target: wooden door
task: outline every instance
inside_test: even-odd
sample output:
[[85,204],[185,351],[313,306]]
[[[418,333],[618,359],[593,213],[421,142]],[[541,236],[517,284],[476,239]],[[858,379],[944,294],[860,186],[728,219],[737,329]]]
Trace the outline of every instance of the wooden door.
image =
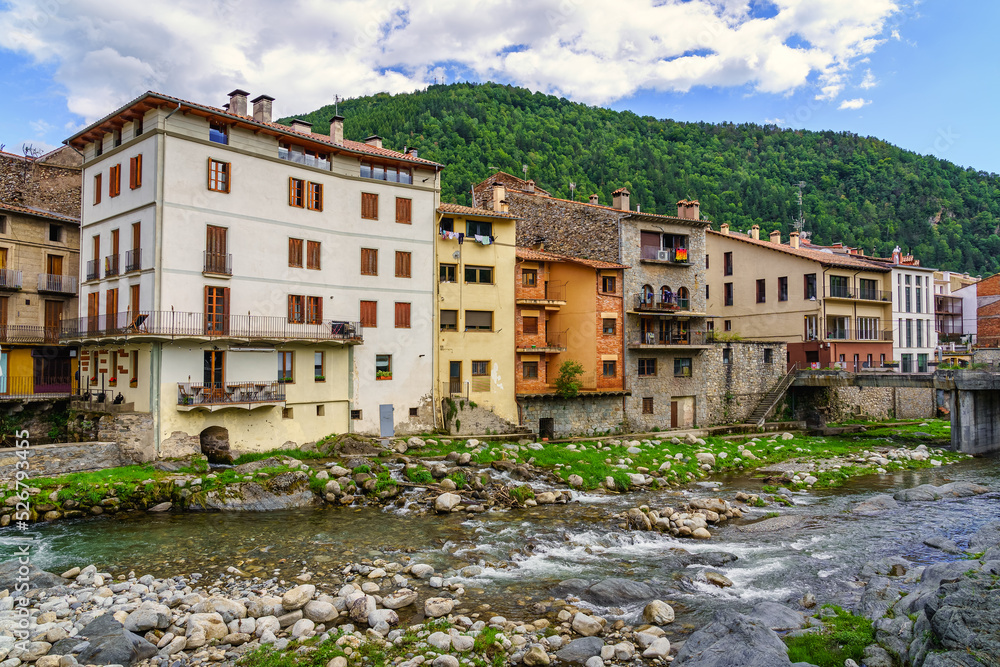
[[224,387],[225,378],[224,365],[225,352],[217,350],[206,350],[204,353],[204,390],[205,402],[216,402],[221,401],[225,394]]
[[140,299],[140,285],[136,284],[130,286],[130,316],[133,322],[134,321],[139,312],[140,304],[139,297]]
[[670,424],[671,428],[678,428],[679,424],[678,415],[678,402],[672,399],[670,406]]
[[462,382],[461,378],[462,374],[462,361],[451,361],[449,364],[449,394],[460,394],[462,391]]
[[46,342],[57,342],[59,337],[59,332],[63,309],[63,302],[56,300],[45,300],[45,319],[44,323],[45,329],[45,338]]
[[222,335],[228,333],[229,299],[229,287],[205,286],[205,315],[204,328],[206,334]]
[[99,330],[99,292],[94,292],[89,294],[88,295],[88,317],[87,332],[95,332]]
[[63,268],[63,257],[58,255],[47,255],[47,273],[53,276],[62,276]]
[[106,314],[105,331],[113,331],[119,327],[117,322],[118,302],[118,288],[106,290]]
[[205,270],[212,273],[226,274],[227,258],[227,228],[208,225],[207,229]]

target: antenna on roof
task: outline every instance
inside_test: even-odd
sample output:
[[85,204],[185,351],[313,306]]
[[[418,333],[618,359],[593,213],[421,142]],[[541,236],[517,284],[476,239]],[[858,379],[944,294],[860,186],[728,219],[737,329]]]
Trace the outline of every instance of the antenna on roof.
[[526,179],[527,178],[528,166],[527,164],[523,164],[522,166],[522,170]]
[[801,233],[804,226],[804,218],[802,210],[803,203],[802,194],[802,189],[807,184],[803,181],[801,181],[797,184],[798,188],[798,198],[799,214],[798,218],[794,223],[795,230]]
[[339,115],[339,102],[344,98],[340,98],[338,94],[337,96],[335,93],[335,115]]
[[575,189],[576,185],[575,182],[569,182],[569,187],[571,191],[571,200],[575,202]]

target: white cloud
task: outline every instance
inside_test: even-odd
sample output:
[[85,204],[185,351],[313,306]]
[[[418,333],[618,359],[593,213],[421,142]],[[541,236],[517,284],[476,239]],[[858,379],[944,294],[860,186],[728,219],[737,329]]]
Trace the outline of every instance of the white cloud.
[[645,89],[683,92],[695,87],[746,87],[761,93],[786,94],[814,85],[817,99],[831,101],[843,91],[850,69],[885,41],[886,21],[900,10],[893,0],[776,0],[773,18],[753,18],[746,0],[621,0],[612,7],[603,0],[537,0],[531,4],[492,0],[338,0],[333,3],[291,0],[278,7],[265,0],[181,0],[141,3],[130,0],[8,0],[0,15],[0,47],[23,53],[55,67],[55,82],[64,89],[69,110],[91,121],[150,89],[217,106],[225,102],[225,93],[237,87],[274,96],[277,115],[299,114],[343,96],[412,91],[444,77],[508,82],[594,104],[604,104]]
[[871,100],[866,100],[863,98],[854,98],[856,99],[845,100],[841,102],[838,108],[840,110],[857,110],[871,103]]
[[874,75],[870,69],[867,69],[863,79],[861,83],[859,84],[861,88],[867,90],[877,86],[879,82],[876,79]]

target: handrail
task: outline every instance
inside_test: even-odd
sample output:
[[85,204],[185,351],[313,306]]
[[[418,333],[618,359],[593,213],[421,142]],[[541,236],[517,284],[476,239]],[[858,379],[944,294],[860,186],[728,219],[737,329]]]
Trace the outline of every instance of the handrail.
[[778,382],[765,396],[754,410],[755,413],[766,398],[773,393],[776,393],[774,400],[768,405],[763,414],[756,423],[757,428],[762,427],[767,417],[784,395],[788,388],[794,380],[795,375],[799,369],[798,368],[799,363],[795,362],[782,378]]

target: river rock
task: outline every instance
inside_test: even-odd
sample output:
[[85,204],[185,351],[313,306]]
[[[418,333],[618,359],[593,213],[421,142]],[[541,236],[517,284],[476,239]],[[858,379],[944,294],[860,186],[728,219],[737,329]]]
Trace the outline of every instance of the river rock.
[[451,655],[446,654],[439,656],[432,661],[432,667],[459,667],[460,664],[457,658]]
[[712,571],[705,571],[704,576],[708,582],[721,588],[725,588],[733,586],[733,582],[731,580],[720,573]]
[[528,652],[523,655],[522,662],[530,667],[550,665],[550,659],[546,651],[539,645],[535,645],[530,648]]
[[223,620],[227,625],[234,620],[246,618],[248,613],[247,608],[240,602],[220,597],[214,596],[193,606],[190,612],[198,614],[216,612],[222,616]]
[[700,464],[705,464],[714,467],[716,464],[716,459],[714,454],[706,452],[700,452],[696,454],[696,458]]
[[643,583],[621,578],[609,578],[589,586],[581,595],[584,599],[602,606],[619,606],[627,603],[648,600],[658,597],[656,591],[650,585]]
[[712,622],[692,634],[683,645],[675,658],[675,663],[687,667],[791,667],[787,653],[787,649],[776,633],[759,620],[750,618],[729,609],[716,612]]
[[382,598],[382,604],[384,608],[395,610],[413,604],[417,601],[418,595],[415,591],[408,589],[400,589]]
[[788,514],[766,519],[753,523],[745,525],[737,526],[738,530],[747,533],[764,533],[791,528],[799,525],[805,522],[805,516]]
[[281,628],[281,624],[276,616],[264,616],[256,619],[254,634],[259,638],[263,636],[265,632],[270,632],[273,634],[277,634]]
[[184,650],[187,645],[187,641],[186,637],[180,636],[172,638],[168,643],[161,647],[158,653],[161,656],[169,657]]
[[642,656],[647,659],[660,658],[666,657],[670,652],[670,641],[665,637],[661,637],[656,639],[643,651]]
[[300,639],[313,635],[315,628],[315,623],[307,618],[302,618],[293,625],[290,633],[291,639]]
[[300,470],[282,473],[262,483],[255,481],[228,485],[225,489],[209,491],[201,503],[204,508],[226,511],[269,511],[316,506],[322,502],[309,487],[310,475]]
[[985,552],[992,547],[1000,546],[1000,521],[994,521],[985,525],[970,538],[969,551],[973,553]]
[[927,501],[940,500],[942,496],[937,487],[929,484],[923,484],[915,487],[898,491],[893,495],[894,499],[900,502]]
[[456,494],[448,492],[438,496],[435,501],[435,509],[439,512],[449,512],[461,502],[461,497]]
[[451,637],[446,632],[436,631],[427,637],[427,643],[441,651],[446,651],[450,650],[451,644]]
[[425,616],[429,618],[436,618],[445,616],[453,610],[455,605],[455,601],[451,599],[438,597],[433,597],[425,600],[424,607]]
[[376,603],[373,596],[362,594],[352,600],[348,605],[348,612],[351,619],[358,623],[364,624],[368,622],[369,614],[376,610]]
[[[71,582],[57,575],[46,572],[29,563],[23,566],[27,568],[27,572],[22,575],[18,572],[22,566],[18,558],[0,563],[0,591],[4,590],[15,591],[21,577],[27,577],[32,589],[47,589],[68,584]],[[91,581],[94,574],[91,574]],[[96,573],[96,567],[93,572]]]
[[654,625],[665,625],[673,622],[675,618],[675,614],[673,608],[668,604],[660,600],[654,600],[645,606],[643,613],[643,619],[648,623]]
[[557,652],[556,656],[561,660],[568,662],[584,663],[590,658],[596,656],[600,656],[601,650],[604,645],[604,641],[600,638],[595,636],[589,636],[571,641],[564,647]]
[[282,598],[271,596],[263,596],[249,600],[246,606],[248,616],[255,618],[270,616],[276,617],[284,613],[284,609],[282,605]]
[[581,612],[577,612],[574,616],[572,622],[572,627],[575,632],[585,637],[591,637],[600,634],[603,629],[602,624],[595,618]]
[[290,611],[300,609],[305,606],[305,604],[311,600],[316,590],[316,586],[309,584],[303,584],[286,591],[282,597],[282,606],[285,610]]
[[374,628],[383,623],[390,627],[394,627],[398,625],[400,620],[397,612],[391,609],[376,609],[369,612],[367,621],[370,627]]
[[580,488],[583,486],[584,482],[583,478],[580,475],[572,474],[567,479],[569,485],[573,488]]
[[171,612],[167,606],[151,601],[146,601],[128,615],[123,624],[125,628],[131,632],[142,634],[151,629],[164,629],[170,626],[171,620]]
[[333,604],[328,602],[316,600],[311,600],[303,606],[303,617],[315,623],[327,623],[337,618],[339,613]]
[[199,648],[213,639],[221,639],[228,634],[228,629],[221,615],[215,612],[209,613],[191,614],[188,618],[185,636],[187,637],[187,648]]
[[853,513],[870,514],[897,509],[899,506],[895,498],[885,494],[880,494],[872,497],[858,504],[851,510]]
[[869,581],[865,588],[857,608],[857,613],[873,620],[881,618],[900,597],[900,588],[886,577],[876,576]]
[[80,631],[78,638],[87,640],[88,646],[76,657],[79,663],[85,665],[111,665],[116,664],[128,666],[156,655],[157,651],[155,646],[141,637],[130,632],[109,614],[105,614],[93,620]]
[[923,544],[951,554],[958,554],[963,552],[954,541],[946,539],[942,536],[932,536],[923,540]]
[[769,629],[780,631],[798,629],[804,625],[805,619],[803,614],[782,604],[768,601],[763,601],[755,605],[748,616],[763,622]]
[[410,571],[411,574],[419,579],[427,579],[432,576],[435,570],[431,565],[419,563],[411,566]]

